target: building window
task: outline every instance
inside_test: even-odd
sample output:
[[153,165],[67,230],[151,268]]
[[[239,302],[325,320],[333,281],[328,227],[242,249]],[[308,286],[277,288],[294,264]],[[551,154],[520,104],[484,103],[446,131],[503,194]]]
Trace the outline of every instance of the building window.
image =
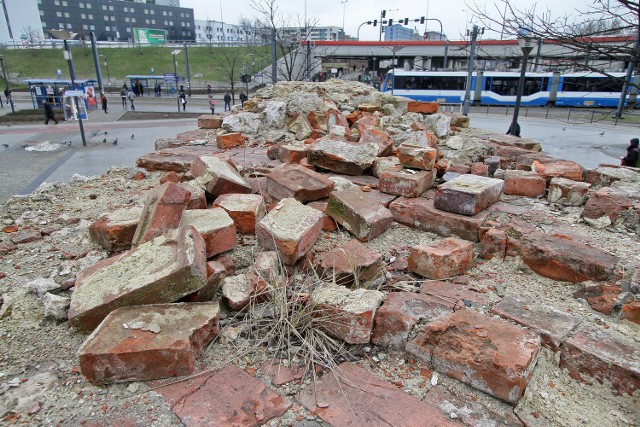
[[91,14],[89,14],[88,17],[89,20],[93,20],[93,15]]
[[103,17],[105,21],[109,21],[109,16],[106,15]]
[[81,15],[81,19],[85,20],[86,18],[86,14],[82,13]]
[[169,16],[173,16],[173,12],[170,11],[168,12]]
[[184,17],[184,13],[181,12],[180,15],[183,19]]
[[152,19],[151,22],[152,25],[155,25],[156,23],[155,19]]
[[149,14],[149,10],[148,9],[144,9],[144,14],[147,15]]
[[149,19],[145,19],[145,24],[149,25],[148,24],[150,23]]
[[116,21],[116,20],[115,16],[111,16],[111,21]]
[[62,1],[62,6],[67,7],[68,6],[67,1]]
[[84,30],[88,30],[88,26],[86,24],[82,24],[84,25],[82,26]]
[[168,21],[165,20],[164,23],[165,26],[168,26],[168,24],[169,26]]
[[114,11],[114,6],[110,5],[109,6],[109,11]]
[[56,12],[56,17],[62,17],[62,12]]
[[105,26],[105,31],[111,31],[109,26]]
[[60,6],[60,2],[59,0],[55,0],[54,3],[55,6]]
[[72,27],[71,23],[67,23],[66,26],[67,24],[67,29],[70,29],[68,30],[72,29]]
[[61,29],[64,29],[64,24],[62,23],[58,23],[58,27]]
[[107,6],[108,5],[102,5],[102,10],[106,11],[108,9]]
[[64,14],[65,18],[69,18],[70,16],[68,12],[65,12]]
[[92,7],[91,3],[86,3],[86,7],[87,9],[91,9]]
[[80,2],[79,4],[79,8],[84,8],[85,7],[84,3]]
[[165,11],[163,11],[163,16],[167,16],[167,12]]
[[90,25],[89,28],[91,31],[95,31],[95,25]]

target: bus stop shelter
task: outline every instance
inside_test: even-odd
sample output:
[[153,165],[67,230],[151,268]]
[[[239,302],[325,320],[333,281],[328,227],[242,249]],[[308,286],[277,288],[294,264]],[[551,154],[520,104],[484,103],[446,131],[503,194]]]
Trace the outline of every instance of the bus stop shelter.
[[97,108],[98,104],[95,85],[98,81],[93,79],[83,80],[75,80],[75,86],[73,86],[71,80],[51,79],[28,79],[22,81],[28,84],[29,88],[29,92],[31,96],[33,108],[42,108],[45,100],[49,100],[52,106],[61,108],[63,104],[63,98],[65,90],[82,90],[85,94],[84,101],[87,108]]
[[[141,84],[144,88],[144,92],[150,95],[154,92],[154,88],[158,82],[161,86],[162,94],[168,96],[176,93],[177,89],[175,76],[172,74],[156,75],[129,75],[125,77],[129,80],[129,87],[134,93],[139,94],[139,90],[134,90],[135,83]],[[178,86],[183,80],[182,76],[177,76]]]

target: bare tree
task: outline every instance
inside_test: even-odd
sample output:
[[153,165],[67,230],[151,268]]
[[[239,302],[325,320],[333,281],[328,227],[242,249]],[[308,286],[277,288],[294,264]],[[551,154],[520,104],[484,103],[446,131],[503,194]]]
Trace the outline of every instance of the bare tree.
[[[270,33],[270,38],[275,40],[276,55],[279,59],[275,71],[277,77],[289,81],[305,80],[310,73],[318,64],[318,58],[310,58],[307,46],[311,39],[311,33],[318,21],[302,19],[298,16],[294,17],[285,17],[278,13],[276,0],[251,0],[250,5],[260,16],[260,34]],[[273,68],[269,75],[273,78]]]
[[221,47],[218,52],[221,54],[223,60],[219,63],[214,65],[222,74],[229,85],[233,102],[235,104],[235,86],[238,81],[237,79],[242,68],[243,54],[243,50],[233,47]]
[[41,29],[36,28],[30,25],[28,25],[22,28],[22,32],[26,37],[26,41],[29,46],[41,46],[44,40],[44,35]]
[[[589,70],[607,75],[612,63],[638,64],[640,59],[637,43],[640,25],[639,18],[639,6],[637,0],[595,0],[574,13],[554,17],[550,10],[537,11],[535,5],[529,8],[520,8],[514,0],[503,0],[502,4],[496,3],[491,6],[475,3],[467,5],[481,22],[486,31],[516,37],[522,29],[527,29],[528,35],[544,44],[557,46],[557,69]],[[610,38],[605,44],[604,36]],[[630,85],[636,85],[629,80]]]

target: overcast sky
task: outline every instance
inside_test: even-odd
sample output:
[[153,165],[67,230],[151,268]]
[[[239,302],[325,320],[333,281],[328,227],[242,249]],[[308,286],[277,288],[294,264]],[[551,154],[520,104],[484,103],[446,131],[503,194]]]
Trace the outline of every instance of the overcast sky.
[[[444,33],[452,40],[460,39],[473,18],[463,0],[348,0],[344,3],[340,0],[276,0],[278,11],[282,16],[290,18],[300,16],[299,22],[304,22],[306,4],[306,15],[309,21],[317,20],[318,26],[343,26],[343,18],[345,30],[348,35],[357,36],[358,28],[365,21],[379,19],[381,10],[387,10],[387,17],[396,20],[403,18],[411,19],[425,17],[438,19],[442,22]],[[241,17],[252,18],[258,15],[251,7],[250,0],[180,0],[180,6],[194,9],[195,19],[213,19],[236,24]],[[529,8],[536,4],[536,10],[550,10],[554,16],[567,14],[576,15],[576,9],[585,10],[589,0],[543,0],[537,1],[520,0],[513,2],[520,8]],[[361,26],[360,40],[377,40],[379,28],[366,25]],[[493,2],[477,0],[477,4],[486,4],[490,10],[502,9],[504,4],[499,0]],[[429,31],[439,31],[439,24],[435,21],[427,21]],[[426,29],[418,23],[410,23],[409,27],[415,27],[421,34]],[[485,34],[484,38],[499,38],[499,34],[495,35]]]

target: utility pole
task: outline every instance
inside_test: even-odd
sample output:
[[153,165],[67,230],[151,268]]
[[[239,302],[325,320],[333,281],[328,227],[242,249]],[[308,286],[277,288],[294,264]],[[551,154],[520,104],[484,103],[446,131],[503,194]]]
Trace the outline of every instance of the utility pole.
[[92,30],[90,33],[90,39],[91,43],[94,62],[94,66],[95,66],[98,83],[100,93],[104,93],[104,86],[103,84],[99,58],[96,41],[95,34]]
[[[67,59],[69,68],[72,90],[76,90],[75,81],[75,70],[71,53],[68,43],[67,39],[63,39],[63,44],[64,42],[65,58]],[[76,111],[77,112],[79,125],[83,146],[87,146],[85,135],[83,123],[78,103],[78,96],[72,96]]]
[[469,112],[470,108],[470,96],[475,57],[476,41],[479,31],[478,25],[473,25],[471,36],[471,44],[469,57],[468,72],[466,83],[466,87],[463,105],[463,115],[467,116]]
[[277,48],[276,43],[276,27],[272,28],[272,44],[271,48],[272,70],[272,84],[276,84],[277,82],[277,58],[276,53],[277,55],[276,48]]
[[189,69],[188,52],[187,44],[185,41],[184,45],[185,51],[185,67],[187,82],[188,96],[191,97],[190,73]]
[[625,79],[622,90],[615,116],[618,119],[622,118],[622,113],[629,87],[629,81],[631,81],[632,74],[635,67],[636,63],[634,59],[637,57],[640,44],[640,31],[636,33],[636,39],[633,50],[626,72]]
[[379,40],[380,42],[382,37],[383,24],[383,20],[386,16],[386,10],[382,10],[381,12],[380,19]]

